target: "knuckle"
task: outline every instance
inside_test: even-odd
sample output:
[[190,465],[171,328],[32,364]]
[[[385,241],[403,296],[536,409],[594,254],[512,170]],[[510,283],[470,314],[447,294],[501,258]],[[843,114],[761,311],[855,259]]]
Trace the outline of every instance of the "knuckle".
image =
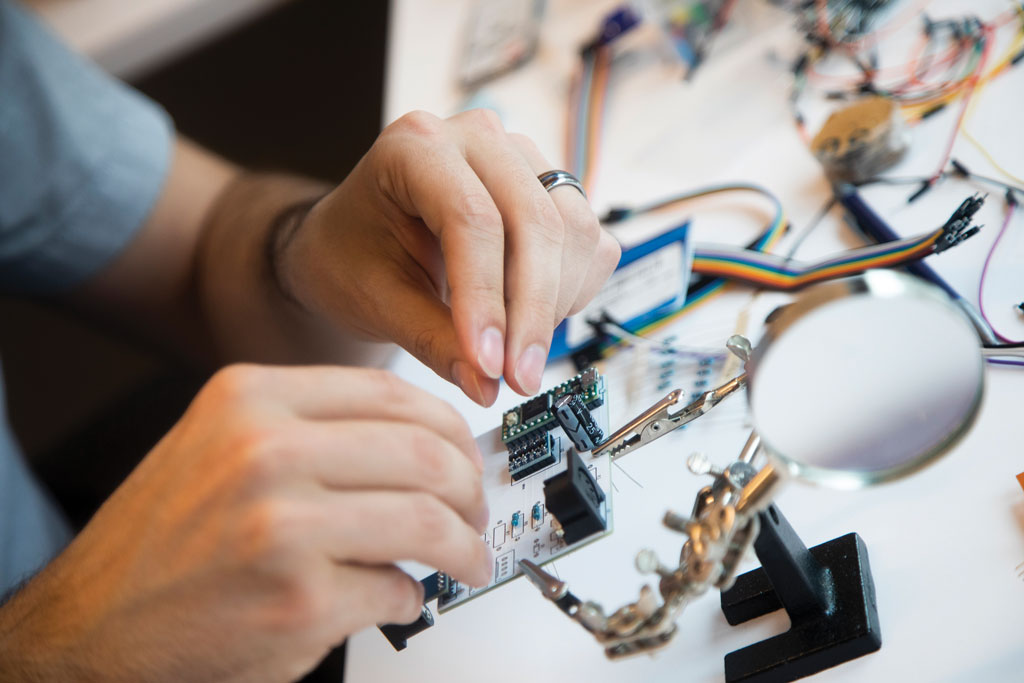
[[415,110],[404,115],[398,119],[387,128],[394,131],[425,137],[435,137],[441,133],[443,122],[437,117],[425,111],[419,110]]
[[[525,288],[519,295],[517,303],[524,317],[528,311],[531,329],[536,328],[543,328],[547,323],[547,318],[549,314],[553,316],[558,304],[558,293],[552,289],[541,284],[536,284]],[[546,333],[550,336],[550,329]]]
[[237,469],[236,476],[238,480],[258,488],[276,479],[280,472],[288,450],[288,439],[274,426],[252,422],[244,425],[233,435],[228,443],[229,456],[233,458]]
[[367,368],[363,370],[370,384],[375,387],[377,400],[386,403],[404,403],[408,395],[409,387],[405,382],[392,372],[385,369]]
[[535,231],[550,241],[559,244],[563,241],[566,228],[565,224],[556,206],[547,194],[536,193],[530,208],[532,217],[536,224]]
[[474,307],[481,307],[492,312],[495,318],[505,317],[502,308],[504,304],[504,286],[500,279],[491,277],[492,273],[480,272],[477,276],[451,285],[451,294],[453,299],[465,301]]
[[532,218],[526,238],[537,242],[539,247],[545,250],[556,250],[560,251],[563,245],[565,236],[565,226],[560,216],[552,203],[542,196],[536,200],[532,209]]
[[428,363],[435,361],[440,361],[444,356],[444,349],[443,345],[433,329],[421,329],[411,338],[409,351],[416,357]]
[[500,117],[494,110],[487,108],[477,108],[464,112],[467,118],[477,129],[491,134],[504,132],[504,127]]
[[501,216],[491,197],[487,194],[482,192],[466,192],[461,197],[457,205],[457,214],[462,224],[462,229],[479,232],[481,237],[492,237],[499,233],[502,222]]
[[260,366],[249,364],[232,364],[217,371],[206,384],[203,392],[204,396],[217,402],[228,403],[235,403],[243,401],[254,395],[262,386],[264,371]]
[[295,535],[293,516],[285,504],[271,500],[265,500],[251,506],[242,516],[238,525],[239,533],[237,541],[239,554],[242,559],[258,565],[268,564],[272,565],[286,551]]

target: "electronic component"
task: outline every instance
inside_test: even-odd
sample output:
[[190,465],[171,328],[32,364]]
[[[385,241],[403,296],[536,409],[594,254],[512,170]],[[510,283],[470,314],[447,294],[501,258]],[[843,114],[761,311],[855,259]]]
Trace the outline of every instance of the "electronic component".
[[604,435],[602,430],[595,423],[590,413],[576,394],[564,394],[555,401],[553,408],[556,420],[571,440],[578,451],[582,452],[589,451],[602,441]]
[[[819,0],[812,2],[805,0],[770,0],[774,4],[796,13],[799,29],[818,44],[828,44],[833,41],[840,44],[858,40],[870,32],[872,23],[880,10],[890,4],[891,0]],[[823,35],[821,19],[823,14],[825,18],[824,27],[828,30]]]
[[[657,321],[678,310],[684,305],[691,273],[692,250],[687,223],[659,234],[644,242],[625,248],[616,269],[592,301],[580,312],[563,320],[556,328],[553,334],[549,358],[557,358],[571,354],[578,369],[582,370],[603,356],[601,343],[608,340],[593,322],[600,320],[605,313],[630,330],[636,330]],[[642,212],[627,209],[628,216]],[[595,349],[590,346],[595,342],[599,343]]]
[[728,0],[650,0],[641,4],[659,25],[666,39],[670,43],[685,69],[685,77],[690,78],[703,61],[709,50],[714,38],[726,23],[735,3]]
[[[397,651],[401,651],[407,647],[407,639],[434,625],[434,615],[426,604],[443,593],[447,585],[451,580],[447,575],[441,572],[436,572],[421,580],[424,590],[424,604],[419,619],[409,624],[380,624],[379,629]],[[452,582],[456,587],[458,583]]]
[[554,400],[567,393],[577,393],[586,407],[592,410],[604,403],[604,379],[594,368],[589,369],[565,382],[504,413],[501,426],[502,440],[509,448],[510,456],[521,443],[518,439],[537,429],[551,430],[555,425],[555,419],[551,409]]
[[875,177],[900,161],[908,149],[909,136],[898,102],[878,96],[871,96],[860,100],[833,113],[828,119],[811,143],[811,149],[824,168],[826,174],[832,182],[860,183]]
[[604,493],[580,456],[574,449],[569,449],[567,457],[567,470],[544,481],[545,507],[557,519],[563,532],[562,538],[568,545],[607,529],[607,518]]
[[[718,387],[704,392],[686,406],[674,413],[670,413],[669,409],[677,405],[682,395],[682,390],[675,389],[658,402],[628,422],[604,441],[593,449],[593,456],[610,455],[614,460],[629,452],[688,424],[704,414],[730,395],[747,385],[747,375],[743,373]],[[739,354],[745,354],[750,350],[737,346],[732,352]],[[747,341],[736,334],[730,341],[737,338]],[[745,361],[745,357],[739,356]]]
[[419,618],[410,624],[387,624],[379,626],[379,629],[397,651],[401,651],[407,647],[407,639],[425,630],[434,625],[434,618],[430,608],[424,605]]
[[[520,575],[519,559],[527,559],[540,566],[574,551],[583,545],[599,539],[611,532],[612,500],[610,493],[611,457],[587,455],[586,462],[596,484],[595,488],[608,496],[600,503],[602,516],[606,522],[599,533],[590,533],[577,542],[565,538],[554,515],[549,515],[545,503],[545,481],[566,470],[571,441],[557,432],[538,426],[534,416],[533,427],[506,439],[509,424],[518,424],[525,407],[529,416],[531,410],[524,403],[504,413],[501,425],[476,438],[484,463],[484,492],[491,514],[482,539],[494,556],[493,575],[487,585],[479,588],[457,583],[441,575],[436,612],[445,613]],[[575,393],[589,399],[591,416],[598,427],[606,434],[610,432],[605,378],[595,369],[589,368],[576,376],[544,393],[551,397],[551,404],[566,393]],[[557,423],[546,401],[538,403],[553,429]]]
[[439,611],[443,611],[445,605],[453,601],[458,597],[460,590],[460,583],[443,572],[437,572],[437,583],[436,595],[438,602]]
[[509,445],[508,468],[512,483],[516,482],[559,461],[559,451],[551,434],[543,430],[536,430]]
[[520,420],[525,423],[532,421],[541,416],[552,407],[552,398],[550,393],[543,393],[524,403],[520,408]]

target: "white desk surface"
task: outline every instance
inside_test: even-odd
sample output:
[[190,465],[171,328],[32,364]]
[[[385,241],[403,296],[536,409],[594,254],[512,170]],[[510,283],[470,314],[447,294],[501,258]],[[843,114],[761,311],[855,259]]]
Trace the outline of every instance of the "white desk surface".
[[94,60],[111,73],[123,78],[137,76],[277,5],[282,4],[288,0],[25,0],[69,45]]
[[[1024,560],[1024,495],[1014,476],[1024,470],[1024,420],[1019,419],[1024,369],[989,367],[983,412],[970,434],[944,459],[916,476],[867,491],[840,493],[792,483],[776,502],[809,547],[854,530],[866,541],[878,597],[883,646],[878,652],[821,673],[814,680],[1020,681],[1024,665],[1024,585],[1015,568]],[[787,103],[789,76],[778,55],[788,60],[798,39],[788,18],[760,0],[742,0],[707,62],[690,83],[680,82],[669,67],[641,45],[615,62],[610,92],[600,176],[593,200],[599,210],[615,203],[633,203],[714,182],[738,179],[762,183],[780,196],[798,233],[829,195],[822,173],[794,130]],[[658,654],[610,663],[591,636],[569,620],[522,579],[443,615],[398,654],[374,628],[354,636],[349,644],[346,681],[722,681],[724,654],[786,629],[787,619],[777,613],[734,628],[726,624],[713,593],[687,607],[674,640]],[[473,102],[497,108],[509,128],[533,136],[555,166],[562,165],[565,94],[577,46],[615,1],[550,0],[538,55],[527,67],[486,86],[470,101],[454,84],[470,0],[393,1],[384,122],[418,107],[446,116]],[[557,571],[581,599],[594,599],[610,611],[635,598],[643,579],[631,566],[636,550],[651,546],[671,562],[684,539],[659,527],[667,508],[689,512],[695,491],[706,481],[685,471],[685,457],[699,449],[721,464],[736,456],[747,434],[743,401],[723,405],[694,425],[620,461],[635,483],[615,470],[615,534],[557,562]],[[1024,131],[1014,119],[1024,91],[1024,69],[1017,68],[987,87],[970,127],[1018,172],[1024,170]],[[906,205],[907,189],[869,191],[865,196],[904,234],[916,234],[941,223],[974,187],[950,180],[913,205]],[[989,227],[966,244],[928,261],[971,299],[1002,213],[1000,194],[994,192],[978,218]],[[728,199],[689,207],[698,241],[744,242],[763,226],[764,210],[756,203],[737,213]],[[735,289],[684,318],[677,327],[686,341],[722,344],[752,296]],[[406,355],[394,369],[460,407],[477,433],[498,425],[501,411],[522,400],[504,387],[493,409],[476,408]],[[947,110],[914,130],[912,152],[891,174],[920,176],[934,170],[956,113]],[[1024,299],[1020,278],[1024,228],[1019,216],[994,267],[1005,274],[992,281],[992,293]],[[834,211],[800,248],[798,258],[809,258],[862,243]],[[1001,0],[936,2],[928,7],[934,19],[953,6],[990,18],[1009,5]],[[962,138],[953,154],[980,172],[992,171]],[[626,380],[609,376],[613,415],[631,409],[616,391]],[[1007,315],[999,324],[1006,335],[1024,339],[1024,324]],[[566,362],[549,366],[545,387],[573,374]],[[753,322],[777,300],[776,295],[758,298],[749,315]]]

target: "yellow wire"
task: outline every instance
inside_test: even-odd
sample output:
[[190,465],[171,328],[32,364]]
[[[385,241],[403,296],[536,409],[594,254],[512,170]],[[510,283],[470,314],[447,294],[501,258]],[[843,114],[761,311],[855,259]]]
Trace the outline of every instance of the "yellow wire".
[[969,132],[967,125],[977,106],[982,90],[992,78],[1006,68],[1012,58],[1019,53],[1021,48],[1024,44],[1024,30],[1018,32],[1007,50],[997,63],[995,67],[979,81],[975,95],[971,102],[965,115],[962,133],[967,140],[976,148],[997,171],[1007,178],[1019,184],[1024,184],[1024,180],[1005,169],[981,143]]
[[[980,76],[975,87],[975,95],[972,99],[965,121],[970,115],[971,110],[976,106],[977,96],[985,85],[1007,68],[1010,62],[1024,45],[1024,31],[1019,31],[1005,53],[999,58],[994,66],[986,73]],[[902,107],[903,111],[907,113],[909,120],[919,119],[921,115],[939,105],[946,105],[962,97],[966,85],[966,81],[950,92],[922,103],[916,103]]]
[[977,139],[966,130],[964,130],[963,135],[986,159],[992,167],[1008,179],[1019,184],[1024,185],[1024,179],[1015,175],[1003,167]]

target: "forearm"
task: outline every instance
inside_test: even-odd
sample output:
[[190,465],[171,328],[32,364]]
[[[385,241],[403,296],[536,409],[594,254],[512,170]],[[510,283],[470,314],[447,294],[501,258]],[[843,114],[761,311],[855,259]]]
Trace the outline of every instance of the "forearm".
[[184,139],[179,139],[162,195],[137,235],[116,260],[72,295],[70,304],[92,316],[103,318],[185,356],[209,365],[238,360],[291,363],[381,364],[391,350],[382,345],[359,342],[336,327],[315,320],[281,292],[271,261],[279,253],[272,240],[288,227],[285,214],[300,217],[290,209],[305,204],[327,192],[328,186],[295,176],[248,173]]
[[311,207],[330,188],[318,182],[293,176],[264,174],[242,174],[227,186],[210,211],[197,246],[196,287],[199,307],[218,352],[226,359],[281,363],[341,362],[346,363],[368,362],[381,345],[358,342],[334,324],[308,312],[294,297],[282,277],[281,264],[292,238]]

